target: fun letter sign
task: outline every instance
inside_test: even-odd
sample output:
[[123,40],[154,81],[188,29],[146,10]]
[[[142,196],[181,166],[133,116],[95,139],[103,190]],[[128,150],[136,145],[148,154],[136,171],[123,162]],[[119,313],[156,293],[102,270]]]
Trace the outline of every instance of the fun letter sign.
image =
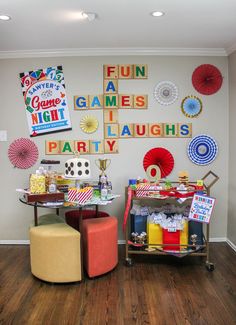
[[68,130],[71,130],[71,125],[67,103],[63,73],[61,65],[56,67],[51,67],[23,73],[20,74],[22,88],[25,104],[30,136],[35,136]]

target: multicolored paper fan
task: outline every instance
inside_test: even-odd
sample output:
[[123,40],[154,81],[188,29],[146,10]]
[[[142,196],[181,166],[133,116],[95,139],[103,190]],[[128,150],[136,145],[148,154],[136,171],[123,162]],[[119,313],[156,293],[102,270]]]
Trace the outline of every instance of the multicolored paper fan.
[[204,95],[211,95],[217,92],[221,87],[223,80],[222,74],[221,73],[219,69],[213,65],[209,64],[204,64],[199,66],[194,70],[194,71],[192,75],[192,83],[195,89],[200,93]]
[[162,81],[157,84],[154,89],[154,98],[162,105],[170,105],[174,103],[178,97],[178,89],[176,85],[172,82],[168,81]]
[[36,162],[38,158],[38,149],[36,145],[32,140],[25,138],[20,138],[15,140],[10,144],[10,145],[8,149],[8,156],[10,161],[13,165],[15,167],[22,169],[26,169],[32,167]]
[[218,151],[218,147],[216,141],[211,137],[207,135],[200,135],[195,137],[190,141],[190,142],[187,150],[189,159],[194,163],[198,165],[207,165],[214,161],[217,155]]
[[186,116],[190,118],[196,117],[201,113],[202,109],[202,103],[200,99],[198,97],[194,96],[188,96],[184,98],[181,104],[181,109],[183,114]]
[[156,148],[154,148],[148,151],[145,155],[143,161],[143,166],[145,170],[146,171],[149,166],[152,165],[156,165],[160,168],[161,174],[161,178],[165,177],[169,175],[173,169],[174,165],[174,159],[172,155],[167,149],[160,147]]

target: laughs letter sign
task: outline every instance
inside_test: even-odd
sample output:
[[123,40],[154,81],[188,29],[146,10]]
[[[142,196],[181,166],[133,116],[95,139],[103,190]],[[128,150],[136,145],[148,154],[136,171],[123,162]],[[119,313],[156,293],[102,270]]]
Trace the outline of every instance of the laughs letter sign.
[[35,136],[68,130],[71,130],[71,125],[67,103],[63,73],[61,65],[56,67],[51,67],[23,73],[20,74],[22,89],[23,92],[30,136]]

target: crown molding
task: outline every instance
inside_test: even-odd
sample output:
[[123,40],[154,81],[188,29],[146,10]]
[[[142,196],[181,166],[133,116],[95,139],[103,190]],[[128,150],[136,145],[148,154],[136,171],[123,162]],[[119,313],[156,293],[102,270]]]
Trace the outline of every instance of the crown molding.
[[56,49],[34,50],[4,51],[0,51],[0,59],[30,58],[41,57],[60,57],[83,56],[147,56],[227,56],[227,52],[222,48],[80,48],[70,49]]
[[236,43],[234,44],[228,48],[226,48],[226,52],[228,56],[234,52],[236,51]]

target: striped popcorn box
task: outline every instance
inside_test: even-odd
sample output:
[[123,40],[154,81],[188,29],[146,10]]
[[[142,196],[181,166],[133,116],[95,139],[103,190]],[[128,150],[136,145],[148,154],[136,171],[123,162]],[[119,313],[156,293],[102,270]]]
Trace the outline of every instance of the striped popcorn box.
[[70,188],[68,191],[68,201],[72,202],[76,202],[77,200],[77,188]]
[[136,189],[136,196],[139,197],[147,197],[149,194],[148,190],[150,189],[150,185],[148,184],[139,184]]
[[91,199],[93,194],[93,190],[92,187],[86,187],[86,188],[78,190],[77,196],[77,200],[79,204],[82,204]]
[[139,184],[136,189],[136,196],[139,197],[148,197],[150,194],[150,192],[157,191],[159,190],[159,186],[155,185],[147,184]]

